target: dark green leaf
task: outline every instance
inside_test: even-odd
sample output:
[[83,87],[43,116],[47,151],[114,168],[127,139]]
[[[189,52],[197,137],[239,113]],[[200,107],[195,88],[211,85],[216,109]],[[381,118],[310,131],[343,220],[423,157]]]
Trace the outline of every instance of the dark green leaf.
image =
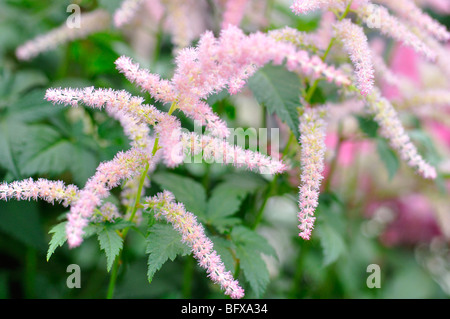
[[381,139],[377,139],[377,151],[379,155],[387,170],[389,179],[393,178],[397,172],[400,166],[400,163],[396,154],[389,146],[387,142],[383,139],[379,138]]
[[180,234],[169,225],[161,224],[154,224],[149,230],[149,234],[147,238],[147,247],[145,252],[149,254],[148,263],[148,269],[147,273],[148,279],[151,282],[155,273],[157,272],[166,261],[170,259],[172,262],[179,255],[183,256],[189,254],[190,250],[188,246],[182,243]]
[[69,169],[71,160],[74,154],[73,147],[69,141],[61,136],[57,131],[46,125],[37,125],[28,128],[29,136],[20,154],[20,169],[23,175],[28,176],[36,174],[48,174],[55,175]]
[[243,226],[238,226],[233,228],[231,235],[232,241],[238,246],[244,246],[250,250],[259,252],[269,256],[277,257],[276,251],[274,249],[264,237],[260,235],[255,231]]
[[223,183],[213,189],[211,196],[207,204],[207,215],[208,221],[212,222],[218,218],[223,218],[232,215],[238,211],[241,203],[247,194],[238,189],[234,188],[226,183]]
[[377,132],[379,127],[378,123],[373,120],[372,118],[360,116],[361,115],[357,115],[354,117],[356,117],[358,121],[359,127],[363,133],[365,133],[369,138],[373,138],[377,137]]
[[66,230],[66,226],[67,222],[63,222],[54,226],[48,233],[53,234],[51,240],[50,240],[46,258],[48,262],[51,256],[57,248],[62,246],[67,240]]
[[257,298],[261,297],[265,291],[269,282],[269,273],[266,265],[264,261],[259,253],[247,247],[239,246],[236,249],[236,257],[239,259],[240,265],[246,279],[249,283],[251,287]]
[[242,269],[245,277],[257,297],[261,297],[265,290],[269,281],[269,275],[267,266],[262,258],[261,253],[277,258],[276,252],[266,239],[254,231],[243,226],[238,226],[233,228],[231,235],[232,242],[235,246],[235,250],[236,256],[239,260],[241,269]]
[[24,244],[35,248],[41,251],[45,251],[47,246],[37,206],[36,202],[21,202],[11,201],[9,202],[0,202],[0,230],[5,233],[18,240]]
[[339,233],[332,227],[327,223],[318,223],[316,230],[317,234],[320,239],[321,245],[322,246],[324,259],[323,260],[323,265],[326,266],[334,262],[344,253],[346,248],[345,243],[343,239]]
[[61,112],[64,108],[58,105],[54,105],[48,101],[44,100],[45,92],[44,90],[34,90],[29,93],[25,95],[9,106],[9,118],[15,120],[27,123],[35,122],[41,120],[42,120]]
[[202,185],[193,179],[172,173],[157,173],[153,175],[152,179],[164,189],[173,193],[177,201],[182,202],[185,206],[187,210],[195,214],[199,217],[203,217],[206,209],[206,193]]
[[300,105],[300,91],[301,87],[299,78],[296,74],[287,71],[284,67],[280,66],[267,65],[249,79],[248,84],[256,99],[260,104],[265,106],[270,113],[276,113],[280,119],[288,125],[297,138],[299,134],[298,129],[299,121],[299,117],[297,109]]
[[20,172],[25,176],[29,176],[43,174],[48,174],[51,176],[55,176],[64,172],[69,171],[73,174],[74,181],[79,185],[83,185],[88,178],[93,174],[98,163],[95,155],[88,149],[84,148],[74,141],[69,140],[65,138],[57,131],[51,127],[46,125],[35,125],[27,127],[27,138],[23,145],[19,154],[19,158]]
[[214,245],[214,249],[221,257],[221,259],[224,264],[226,269],[230,271],[233,271],[235,266],[235,262],[231,250],[230,250],[232,246],[231,242],[222,237],[216,236],[211,236],[210,238]]
[[103,230],[98,233],[98,239],[100,244],[100,248],[105,251],[107,262],[107,271],[109,272],[117,255],[119,254],[123,246],[123,239],[115,230],[108,227],[104,227]]
[[0,166],[8,170],[12,174],[14,178],[18,179],[21,177],[18,160],[19,160],[19,150],[22,144],[26,141],[27,133],[27,126],[26,126],[19,122],[13,122],[5,120],[0,120]]
[[[12,87],[11,95],[20,94],[25,92],[35,87],[41,86],[45,85],[48,81],[47,77],[41,71],[35,70],[25,70],[17,73],[15,75]],[[44,95],[42,95],[41,100],[43,99]]]

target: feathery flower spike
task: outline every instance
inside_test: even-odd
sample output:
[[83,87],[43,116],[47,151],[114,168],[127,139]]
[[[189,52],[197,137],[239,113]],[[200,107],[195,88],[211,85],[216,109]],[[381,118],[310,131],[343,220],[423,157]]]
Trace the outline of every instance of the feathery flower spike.
[[[155,131],[158,133],[160,144],[164,146],[162,150],[162,155],[165,162],[169,167],[174,167],[182,162],[180,139],[181,129],[181,124],[177,118],[160,111],[153,106],[144,104],[142,97],[135,97],[124,91],[117,91],[110,89],[95,89],[91,86],[83,89],[48,89],[46,93],[45,98],[49,101],[62,104],[76,106],[80,103],[96,108],[100,108],[104,107],[111,112],[126,112],[138,122],[145,121],[149,124],[155,126]],[[144,144],[154,146],[149,141],[145,141]]]
[[150,160],[141,150],[133,148],[124,153],[120,152],[110,161],[101,163],[98,167],[96,173],[87,182],[85,186],[79,193],[78,200],[71,207],[70,211],[67,216],[68,222],[66,226],[66,231],[69,247],[73,248],[79,246],[82,241],[83,229],[87,224],[89,220],[92,216],[95,208],[101,205],[102,199],[106,198],[109,194],[109,190],[119,185],[122,180],[133,177],[140,173],[141,171]]
[[88,35],[108,28],[110,24],[110,17],[108,12],[101,9],[98,9],[91,12],[81,14],[80,19],[80,27],[74,26],[75,27],[70,27],[65,23],[59,27],[35,38],[23,44],[16,49],[16,55],[19,60],[29,60],[43,52],[54,49],[59,45],[77,39],[85,38]]
[[450,38],[450,34],[444,25],[442,25],[420,9],[413,0],[375,0],[375,2],[385,5],[389,8],[400,17],[405,19],[410,23],[426,31],[430,35],[436,39],[440,41],[448,41]]
[[326,114],[325,106],[320,108],[305,109],[303,114],[300,118],[300,126],[299,124],[301,151],[301,166],[302,170],[301,177],[301,184],[299,187],[299,206],[300,210],[298,214],[299,226],[300,231],[299,236],[306,240],[309,240],[313,229],[315,220],[314,213],[318,203],[320,185],[323,177],[325,146],[326,124],[324,118]]
[[180,203],[176,203],[173,194],[167,191],[165,191],[153,197],[147,197],[144,206],[147,208],[151,208],[155,210],[155,218],[160,219],[164,218],[168,222],[182,235],[182,241],[190,247],[200,266],[206,270],[211,280],[220,285],[227,295],[234,299],[239,299],[244,297],[244,291],[239,285],[238,281],[234,279],[230,271],[226,271],[225,267],[220,257],[213,248],[213,243],[205,234],[204,228],[197,220],[195,215],[185,210],[184,206]]
[[200,39],[197,47],[183,49],[177,54],[175,73],[171,81],[163,80],[146,70],[142,70],[127,57],[121,57],[116,62],[117,67],[125,76],[129,80],[150,93],[154,98],[167,103],[176,103],[176,106],[194,120],[199,121],[214,135],[220,137],[227,137],[229,133],[225,122],[216,115],[204,100],[211,94],[219,92],[226,87],[231,95],[239,92],[245,84],[247,79],[259,68],[272,61],[275,64],[281,64],[286,61],[287,70],[303,74],[309,74],[314,77],[324,76],[330,81],[334,81],[339,85],[346,85],[350,83],[347,77],[339,71],[327,65],[317,56],[310,57],[306,51],[296,49],[292,43],[280,42],[268,35],[258,32],[247,36],[238,28],[231,25],[227,28],[222,30],[219,38],[215,38],[212,32],[205,32]]
[[348,4],[349,0],[295,0],[291,6],[291,10],[297,15],[306,14],[316,10],[323,9],[321,10],[332,8],[344,9],[347,4]]
[[420,175],[424,178],[429,179],[435,179],[437,176],[436,169],[425,161],[412,143],[403,126],[399,118],[397,113],[392,105],[386,98],[382,97],[380,92],[374,88],[373,92],[365,98],[368,106],[369,112],[373,114],[375,121],[380,125],[380,134],[387,139],[393,149],[397,151],[402,159]]
[[118,9],[114,12],[113,21],[114,19],[114,25],[119,28],[125,25],[126,24],[130,23],[138,12],[140,8],[144,1],[145,0],[124,0],[121,4],[120,8]]
[[61,181],[51,181],[41,178],[35,181],[31,178],[20,181],[15,181],[11,183],[0,183],[0,200],[16,199],[17,200],[36,200],[41,199],[52,204],[56,201],[66,207],[78,199],[78,188],[74,185],[66,185]]
[[393,39],[413,48],[417,52],[419,53],[427,59],[434,62],[436,59],[436,52],[435,52],[415,34],[410,29],[410,28],[394,16],[392,16],[386,8],[380,5],[375,5],[369,2],[359,6],[356,10],[359,17],[366,23],[369,28],[375,28],[379,29],[381,33],[385,34]]
[[371,51],[368,44],[368,41],[363,29],[359,26],[352,23],[350,19],[345,19],[335,24],[335,31],[336,37],[342,41],[347,52],[355,68],[357,82],[357,86],[363,96],[365,96],[372,91],[374,79],[374,70]]
[[241,147],[229,144],[225,139],[220,139],[205,135],[200,136],[192,132],[190,133],[182,133],[181,144],[183,149],[183,153],[187,156],[192,155],[196,155],[202,153],[202,157],[207,160],[215,160],[216,163],[232,164],[236,167],[243,167],[257,172],[263,174],[273,174],[282,173],[288,168],[283,162],[264,155],[260,153],[242,149]]

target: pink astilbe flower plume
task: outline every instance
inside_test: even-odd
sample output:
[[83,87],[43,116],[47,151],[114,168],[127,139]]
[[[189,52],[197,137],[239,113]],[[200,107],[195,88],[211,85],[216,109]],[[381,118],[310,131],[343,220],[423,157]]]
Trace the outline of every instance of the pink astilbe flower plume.
[[20,181],[15,181],[11,183],[0,183],[0,200],[4,200],[6,201],[10,199],[21,200],[36,200],[40,199],[48,202],[54,204],[55,201],[66,207],[78,199],[78,188],[74,185],[66,185],[61,181],[51,181],[41,178],[35,181],[30,178]]
[[361,94],[365,96],[372,91],[374,80],[374,68],[372,58],[372,54],[368,44],[368,41],[363,29],[355,24],[353,24],[350,19],[345,19],[335,24],[335,31],[336,37],[342,41],[347,52],[355,68],[357,82],[357,86]]
[[424,160],[418,152],[416,147],[413,145],[402,124],[397,113],[391,103],[386,98],[382,97],[378,89],[374,89],[372,94],[368,95],[365,99],[366,100],[369,112],[373,114],[375,121],[380,125],[380,135],[386,138],[393,149],[397,151],[401,158],[420,175],[424,178],[429,179],[435,179],[437,175],[436,169]]
[[299,133],[300,131],[301,159],[301,183],[299,187],[299,206],[300,210],[298,214],[300,232],[299,236],[306,240],[310,239],[316,217],[314,217],[315,210],[318,205],[319,191],[320,185],[323,178],[324,160],[325,149],[326,123],[324,119],[326,112],[325,106],[312,109],[305,109],[303,114],[300,118]]
[[199,265],[207,271],[208,275],[212,281],[220,285],[227,295],[234,299],[239,299],[244,297],[244,291],[240,286],[237,280],[234,279],[232,273],[226,270],[221,258],[213,248],[213,242],[205,235],[205,231],[203,227],[197,220],[195,215],[185,210],[184,206],[180,203],[176,203],[173,194],[167,191],[165,191],[153,197],[146,198],[145,205],[146,208],[151,208],[155,210],[155,217],[158,219],[164,219],[172,225],[174,229],[178,231],[182,236],[182,241],[190,247]]
[[140,8],[144,1],[145,0],[124,0],[121,5],[119,9],[117,9],[114,13],[113,20],[114,18],[114,25],[117,27],[121,27],[126,24],[130,23],[138,12]]
[[[202,123],[202,125],[206,124],[210,131],[219,136],[225,137],[229,134],[228,129],[224,121],[219,118],[205,102],[191,94],[182,95],[174,84],[167,80],[161,80],[159,75],[153,74],[145,69],[141,69],[138,64],[132,62],[130,58],[123,56],[115,61],[117,67],[120,72],[124,73],[127,79],[136,84],[149,93],[157,100],[166,103],[177,103],[177,107],[193,119]],[[185,91],[194,90],[195,86],[185,88]],[[180,54],[183,55],[190,50],[182,50]]]
[[413,32],[410,30],[411,28],[394,16],[390,14],[386,7],[379,5],[375,5],[369,2],[358,7],[356,11],[359,17],[365,22],[368,27],[378,29],[383,34],[412,48],[428,60],[434,62],[436,59],[436,52],[432,49]]
[[121,181],[135,176],[141,173],[146,164],[150,162],[150,157],[138,149],[133,148],[126,152],[120,152],[110,161],[101,163],[98,167],[96,172],[87,182],[85,186],[79,193],[78,200],[71,207],[70,211],[67,216],[68,222],[66,226],[66,230],[69,247],[73,248],[79,246],[82,242],[83,229],[88,223],[94,212],[95,208],[102,204],[102,200],[108,196],[111,189],[119,185]]
[[428,34],[440,41],[448,41],[450,38],[450,34],[445,27],[425,13],[416,5],[414,1],[410,0],[375,0],[375,2],[385,5],[389,8],[400,17],[406,20],[413,25],[420,28],[421,30],[425,30]]
[[291,7],[290,7],[293,12],[298,15],[310,13],[310,12],[321,9],[338,8],[344,9],[346,5],[351,1],[349,0],[295,0]]
[[[121,114],[116,112],[122,112],[127,117],[121,119],[121,122],[128,121],[130,116],[138,123],[144,121],[151,125],[155,125],[155,131],[158,133],[161,144],[165,146],[162,150],[163,159],[169,167],[174,167],[182,162],[182,157],[179,156],[180,150],[179,140],[181,135],[181,125],[178,119],[165,113],[160,111],[151,105],[143,104],[143,99],[140,97],[136,97],[123,90],[117,91],[110,89],[95,89],[91,86],[83,89],[48,89],[45,98],[49,101],[62,104],[76,106],[81,103],[91,107],[100,109],[104,107],[114,114]],[[143,128],[136,127],[133,123],[125,125],[126,130],[134,130],[134,135],[138,134],[139,130],[142,133]],[[142,137],[146,140],[139,139],[138,143],[148,145],[154,145],[148,141],[147,137]]]
[[181,144],[183,148],[183,153],[187,156],[193,156],[201,153],[203,158],[206,160],[214,160],[216,163],[231,164],[237,167],[242,167],[263,174],[275,174],[282,173],[287,170],[287,165],[283,162],[264,155],[260,153],[242,149],[241,147],[229,144],[226,140],[215,138],[211,136],[200,136],[192,132],[190,133],[182,133]]
[[206,126],[213,135],[220,137],[227,137],[229,133],[225,122],[216,115],[204,100],[210,95],[221,91],[226,88],[231,95],[240,91],[250,76],[267,63],[272,62],[277,65],[284,63],[289,71],[316,77],[324,76],[328,81],[335,81],[337,85],[350,85],[349,79],[339,71],[323,62],[318,56],[311,56],[305,51],[299,50],[291,43],[279,41],[266,34],[259,32],[246,36],[238,27],[230,26],[222,31],[220,37],[216,39],[211,32],[205,32],[200,39],[197,47],[184,49],[179,52],[176,58],[176,66],[173,78],[169,81],[160,79],[158,75],[151,74],[148,70],[141,69],[127,57],[121,57],[116,62],[117,67],[125,76],[129,80],[148,92],[156,99],[166,103],[176,103],[176,106],[194,120]]
[[16,55],[19,60],[29,60],[43,52],[51,50],[64,43],[77,39],[81,39],[93,33],[107,29],[110,25],[110,17],[107,11],[100,9],[98,9],[91,12],[81,14],[80,19],[80,27],[76,26],[70,27],[65,23],[59,27],[50,31],[46,34],[40,35],[33,39],[25,43],[16,49]]

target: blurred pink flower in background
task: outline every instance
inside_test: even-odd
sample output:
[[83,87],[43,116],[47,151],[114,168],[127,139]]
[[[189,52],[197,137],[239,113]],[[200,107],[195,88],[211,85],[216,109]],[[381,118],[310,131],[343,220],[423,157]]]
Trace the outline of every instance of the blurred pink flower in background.
[[[342,141],[339,148],[339,152],[337,161],[339,166],[343,166],[347,167],[353,164],[358,154],[366,154],[372,150],[372,143],[368,140],[358,140],[346,139]],[[328,132],[325,142],[326,146],[328,150],[335,150],[336,146],[338,142],[338,136],[336,132]]]
[[[393,73],[398,75],[404,77],[408,78],[411,82],[419,87],[421,86],[421,78],[419,68],[419,64],[420,58],[416,52],[411,48],[401,44],[402,43],[396,43],[393,49],[390,61],[390,68]],[[400,97],[400,93],[397,87],[384,83],[382,87],[382,91],[384,96],[390,100]]]
[[387,221],[384,229],[380,236],[381,242],[388,246],[394,246],[403,245],[407,246],[422,243],[429,243],[432,239],[442,236],[442,232],[437,220],[436,213],[430,201],[425,195],[418,193],[411,193],[395,199],[382,201],[371,204],[367,210],[368,214],[373,217],[381,210],[385,209],[389,210],[392,216]]
[[426,131],[430,132],[435,139],[442,143],[442,145],[450,149],[450,128],[444,124],[441,123],[436,121],[430,120],[425,122],[425,127]]

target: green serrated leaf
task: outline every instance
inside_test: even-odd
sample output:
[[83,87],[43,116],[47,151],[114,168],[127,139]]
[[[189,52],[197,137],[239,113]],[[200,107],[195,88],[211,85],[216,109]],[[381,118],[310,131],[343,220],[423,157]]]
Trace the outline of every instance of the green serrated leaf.
[[265,106],[269,112],[277,114],[279,118],[289,126],[298,139],[299,134],[298,129],[299,122],[297,108],[300,107],[300,98],[299,100],[301,86],[299,78],[296,74],[288,71],[283,66],[275,66],[268,64],[249,79],[248,84],[256,99],[260,104]]
[[11,122],[6,120],[0,120],[0,166],[6,169],[18,180],[21,176],[18,160],[19,158],[19,150],[21,145],[25,142],[27,133],[27,127],[19,122]]
[[266,265],[260,254],[256,251],[252,250],[245,246],[236,246],[236,256],[239,260],[241,268],[245,277],[256,296],[258,298],[262,296],[266,289],[270,279],[268,270]]
[[232,240],[237,246],[241,246],[245,247],[250,250],[265,254],[265,255],[272,256],[278,259],[276,252],[266,239],[255,231],[248,228],[244,226],[237,226],[232,229],[231,236]]
[[216,236],[211,236],[210,238],[213,243],[214,247],[214,249],[221,257],[221,259],[224,264],[226,269],[231,271],[234,270],[235,266],[235,261],[233,257],[233,255],[231,251],[232,243],[228,240],[222,237]]
[[190,253],[190,248],[181,241],[181,235],[169,225],[163,224],[154,224],[149,230],[149,234],[146,240],[147,244],[146,253],[149,253],[147,275],[149,282],[151,282],[155,273],[159,270],[166,261],[170,259],[172,262],[179,255],[183,256]]
[[119,218],[112,222],[105,222],[108,228],[115,230],[121,230],[125,228],[130,227],[136,226],[136,224],[130,221],[122,219],[123,218]]
[[323,223],[318,223],[316,229],[323,251],[323,266],[327,266],[334,262],[345,252],[346,246],[344,241],[341,235],[332,227],[327,224]]
[[358,115],[354,115],[358,121],[359,127],[363,133],[364,133],[370,138],[376,138],[379,127],[378,123],[371,118]]
[[380,138],[381,139],[377,139],[377,151],[379,155],[387,170],[389,179],[391,180],[395,175],[400,167],[400,163],[398,158],[395,152],[390,148],[388,144],[385,140]]
[[[12,87],[10,94],[20,94],[26,92],[34,87],[41,86],[45,85],[48,81],[48,80],[44,73],[40,71],[32,69],[33,70],[24,70],[16,73],[14,79],[14,83]],[[43,94],[40,99],[43,100]]]
[[45,92],[46,91],[38,89],[39,90],[34,90],[26,94],[14,103],[10,105],[9,110],[10,113],[8,117],[13,120],[22,121],[20,122],[29,123],[34,122],[45,119],[56,114],[61,112],[64,108],[58,105],[54,105],[48,101],[44,100]]
[[224,178],[224,182],[231,187],[241,190],[245,192],[251,193],[255,191],[259,188],[264,187],[268,182],[258,174],[251,172],[247,172],[243,171],[245,172],[233,173],[229,174]]
[[26,245],[37,249],[40,251],[45,252],[47,248],[46,240],[44,235],[45,233],[42,227],[42,224],[40,219],[38,207],[36,202],[18,201],[11,201],[7,202],[0,202],[0,231],[8,235]]
[[53,254],[57,247],[61,247],[67,240],[66,230],[66,226],[67,222],[63,222],[54,226],[49,232],[49,234],[53,234],[51,239],[49,243],[49,246],[46,258],[48,262],[50,258],[52,254]]
[[20,154],[20,168],[22,175],[29,176],[36,174],[46,174],[55,175],[61,173],[69,168],[70,162],[73,155],[73,148],[70,142],[62,137],[57,131],[50,127],[45,125],[36,125],[28,128],[29,136]]
[[98,233],[98,239],[100,244],[100,248],[105,251],[107,262],[107,269],[108,273],[111,269],[115,259],[119,254],[123,246],[123,239],[115,230],[108,227],[104,227],[104,229]]
[[185,205],[186,209],[199,217],[204,217],[206,206],[206,192],[202,185],[196,181],[190,178],[171,173],[163,172],[165,173],[157,173],[153,175],[152,179],[164,189],[173,193],[177,201],[181,202]]
[[235,188],[225,183],[223,183],[215,187],[212,191],[211,196],[207,204],[207,215],[208,221],[213,223],[215,218],[223,218],[232,215],[238,211],[241,203],[247,194],[241,190]]
[[20,149],[18,158],[20,169],[20,173],[25,176],[29,176],[43,174],[48,174],[53,177],[66,171],[72,172],[75,183],[82,185],[94,172],[98,162],[94,154],[89,150],[79,146],[77,142],[70,141],[62,136],[58,131],[47,125],[39,125],[27,126],[27,138]]

